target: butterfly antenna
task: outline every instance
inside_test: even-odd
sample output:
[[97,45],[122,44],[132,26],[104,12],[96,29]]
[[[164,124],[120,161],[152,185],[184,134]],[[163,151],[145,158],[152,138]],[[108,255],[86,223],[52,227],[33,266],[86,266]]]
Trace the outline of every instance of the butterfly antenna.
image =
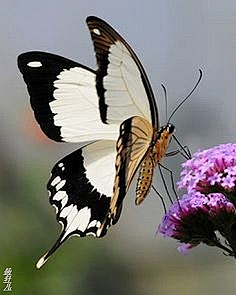
[[177,111],[187,100],[192,94],[198,86],[202,78],[202,71],[203,70],[199,69],[199,77],[197,81],[197,82],[193,88],[189,93],[181,102],[173,111],[170,116],[168,120],[168,124],[173,116]]
[[163,85],[165,84],[161,84],[162,90],[163,88],[165,103],[165,109],[166,121],[167,121],[168,107],[168,106],[167,91],[165,86]]

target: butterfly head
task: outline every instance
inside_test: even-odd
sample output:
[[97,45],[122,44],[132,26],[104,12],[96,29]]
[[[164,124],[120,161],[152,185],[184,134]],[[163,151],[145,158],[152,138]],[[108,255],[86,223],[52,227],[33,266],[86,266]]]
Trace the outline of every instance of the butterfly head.
[[168,124],[162,126],[157,132],[157,140],[162,140],[160,141],[164,140],[164,141],[169,139],[170,141],[170,139],[175,132],[176,130],[174,125],[170,123],[166,123]]
[[173,124],[169,123],[167,123],[167,124],[163,126],[158,130],[154,133],[153,143],[154,153],[156,156],[156,163],[160,161],[164,156],[169,145],[170,141],[172,137],[175,132],[175,127]]

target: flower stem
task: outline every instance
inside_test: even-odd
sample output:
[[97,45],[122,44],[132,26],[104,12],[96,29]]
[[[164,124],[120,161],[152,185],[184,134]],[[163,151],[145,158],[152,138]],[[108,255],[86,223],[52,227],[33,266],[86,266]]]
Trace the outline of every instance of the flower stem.
[[234,256],[235,258],[235,253],[230,249],[227,247],[223,245],[218,241],[219,242],[215,242],[215,246],[223,250],[225,251],[223,252],[225,252],[230,256]]

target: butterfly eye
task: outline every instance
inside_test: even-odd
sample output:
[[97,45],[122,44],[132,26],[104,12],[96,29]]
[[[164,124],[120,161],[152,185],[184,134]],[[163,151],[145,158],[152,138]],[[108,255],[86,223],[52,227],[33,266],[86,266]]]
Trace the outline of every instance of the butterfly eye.
[[175,131],[175,126],[169,123],[167,127],[168,132],[171,134],[173,134]]

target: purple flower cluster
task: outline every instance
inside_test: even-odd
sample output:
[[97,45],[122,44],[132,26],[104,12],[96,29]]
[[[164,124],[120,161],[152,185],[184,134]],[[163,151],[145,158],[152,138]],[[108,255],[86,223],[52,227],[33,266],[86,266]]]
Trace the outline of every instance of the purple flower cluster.
[[235,192],[236,174],[236,144],[224,144],[202,151],[196,152],[193,156],[193,158],[185,162],[182,166],[184,168],[180,176],[180,180],[178,183],[178,188],[186,188],[188,193],[193,192],[200,192],[204,193],[215,192],[221,192],[228,193]]
[[[235,187],[236,181],[236,144],[223,144],[203,151],[200,151],[194,154],[193,158],[187,161],[183,164],[183,168],[178,185],[179,188],[184,188],[188,191],[181,199],[173,203],[164,217],[162,222],[158,228],[158,232],[165,236],[171,237],[178,240],[182,243],[178,249],[180,252],[185,253],[193,247],[201,243],[204,243],[210,246],[216,246],[222,249],[230,255],[236,256],[236,216],[235,212],[236,202],[236,191]],[[226,240],[228,247],[220,243],[219,234]]]

